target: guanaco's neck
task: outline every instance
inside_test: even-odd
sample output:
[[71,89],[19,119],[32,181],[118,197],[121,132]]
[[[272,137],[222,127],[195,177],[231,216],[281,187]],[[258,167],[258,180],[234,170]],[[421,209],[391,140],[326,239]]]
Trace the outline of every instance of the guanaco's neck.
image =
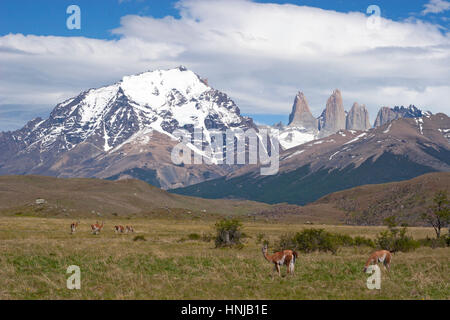
[[270,255],[268,255],[267,250],[268,249],[262,248],[262,252],[264,257],[267,261],[271,262],[272,260]]

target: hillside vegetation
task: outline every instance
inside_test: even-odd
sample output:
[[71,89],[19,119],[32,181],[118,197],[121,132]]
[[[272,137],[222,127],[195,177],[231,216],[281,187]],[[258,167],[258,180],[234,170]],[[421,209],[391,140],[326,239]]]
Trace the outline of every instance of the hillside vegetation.
[[362,186],[343,191],[330,194],[320,199],[314,203],[316,205],[321,204],[325,206],[344,211],[347,215],[346,222],[350,224],[365,225],[381,225],[384,219],[390,216],[395,216],[401,221],[413,225],[420,225],[424,223],[420,217],[421,214],[427,211],[433,200],[436,191],[445,190],[450,193],[450,172],[438,172],[424,175],[411,180],[384,184]]
[[[156,214],[195,214],[199,215],[214,214],[244,214],[267,208],[270,205],[249,201],[209,200],[172,194],[139,180],[128,179],[117,181],[110,181],[98,179],[76,178],[59,178],[27,175],[29,176],[0,176],[0,214],[6,215],[27,216],[122,216]],[[44,203],[36,203],[36,199],[43,199]]]

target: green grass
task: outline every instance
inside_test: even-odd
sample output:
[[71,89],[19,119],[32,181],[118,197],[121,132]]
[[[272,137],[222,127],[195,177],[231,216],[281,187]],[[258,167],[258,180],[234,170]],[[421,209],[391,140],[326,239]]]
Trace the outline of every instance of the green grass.
[[[263,232],[272,245],[282,233],[299,231],[312,226],[267,222],[244,222],[244,232],[249,235],[243,249],[215,249],[213,241],[206,242],[191,234],[203,235],[214,232],[214,221],[179,219],[128,219],[106,220],[104,230],[97,236],[90,234],[89,225],[95,221],[83,220],[75,235],[69,235],[69,219],[16,217],[2,217],[0,221],[0,299],[450,299],[449,248],[421,248],[411,253],[398,253],[394,255],[390,274],[383,271],[381,290],[368,290],[365,284],[367,277],[361,270],[372,249],[364,247],[340,249],[336,255],[325,253],[300,254],[297,262],[295,275],[280,278],[273,273],[273,268],[263,257],[256,236]],[[373,238],[383,227],[322,226],[325,230],[354,236],[361,235]],[[70,265],[78,265],[81,269],[81,290],[67,290],[66,285],[66,268]],[[115,234],[112,229],[115,224],[133,224],[136,234]],[[430,228],[411,228],[410,232],[416,239],[434,235]],[[144,236],[147,241],[133,241],[135,236]],[[187,240],[180,242],[181,237]]]

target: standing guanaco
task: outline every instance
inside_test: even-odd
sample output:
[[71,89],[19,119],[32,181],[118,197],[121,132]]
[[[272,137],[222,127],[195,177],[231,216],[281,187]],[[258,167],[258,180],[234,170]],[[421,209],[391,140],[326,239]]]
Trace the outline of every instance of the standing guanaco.
[[113,227],[115,228],[114,229],[115,233],[124,233],[125,229],[122,225],[117,225]]
[[297,252],[290,250],[285,250],[278,252],[273,253],[275,254],[269,255],[268,252],[268,246],[265,244],[262,248],[263,255],[268,262],[274,263],[275,269],[280,277],[281,275],[280,267],[285,264],[287,268],[287,274],[294,274],[294,268],[295,262],[298,256]]
[[99,233],[103,227],[104,225],[103,221],[102,220],[102,225],[98,224],[98,220],[96,223],[91,225],[92,233],[95,234],[99,234]]
[[390,252],[386,250],[381,250],[375,252],[371,254],[364,267],[363,272],[367,272],[366,271],[370,264],[371,265],[381,263],[383,263],[384,267],[389,271],[392,256]]
[[134,233],[134,228],[130,225],[129,227],[128,224],[125,228],[126,232],[127,233],[132,232],[130,233]]
[[76,229],[79,224],[79,220],[76,222],[72,222],[70,226],[71,232],[71,234],[75,233]]

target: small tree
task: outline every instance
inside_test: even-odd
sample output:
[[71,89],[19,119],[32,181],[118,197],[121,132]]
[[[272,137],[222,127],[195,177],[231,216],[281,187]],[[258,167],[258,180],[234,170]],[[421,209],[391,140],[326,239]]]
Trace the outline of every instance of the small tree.
[[433,200],[434,204],[430,207],[426,213],[422,214],[422,219],[432,225],[436,233],[437,240],[441,235],[441,229],[445,227],[449,223],[450,209],[449,202],[447,196],[447,191],[443,190],[444,191],[438,191],[435,196]]

